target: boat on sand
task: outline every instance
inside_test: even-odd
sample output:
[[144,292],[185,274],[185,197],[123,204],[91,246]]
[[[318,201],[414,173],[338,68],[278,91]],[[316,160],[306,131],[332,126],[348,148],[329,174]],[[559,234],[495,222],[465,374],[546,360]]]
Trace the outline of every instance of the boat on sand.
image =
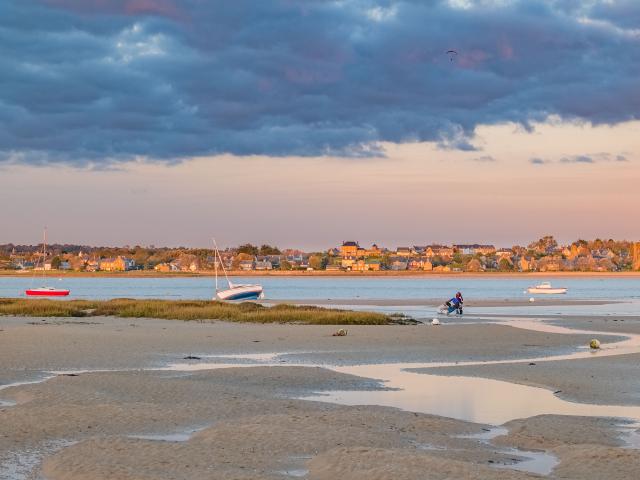
[[[263,287],[258,284],[234,284],[230,281],[225,268],[216,243],[214,238],[214,250],[215,280],[215,295],[214,300],[233,301],[258,300],[264,298],[264,294]],[[221,289],[218,286],[218,261],[222,269],[229,288]]]

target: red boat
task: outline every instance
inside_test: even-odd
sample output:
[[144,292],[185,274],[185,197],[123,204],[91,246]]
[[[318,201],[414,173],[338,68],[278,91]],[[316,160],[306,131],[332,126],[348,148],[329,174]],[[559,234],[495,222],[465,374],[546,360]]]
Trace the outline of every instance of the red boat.
[[27,296],[67,296],[70,294],[70,290],[66,289],[59,289],[52,287],[41,287],[39,288],[34,288],[26,290],[25,292]]
[[[26,296],[48,296],[46,297],[54,296],[56,297],[67,296],[70,294],[70,290],[66,289],[45,286],[37,288],[30,288],[25,291]],[[44,284],[45,278],[45,262],[47,253],[46,250],[46,228],[45,226],[44,234],[42,256],[42,279]],[[34,274],[35,276],[35,269]]]

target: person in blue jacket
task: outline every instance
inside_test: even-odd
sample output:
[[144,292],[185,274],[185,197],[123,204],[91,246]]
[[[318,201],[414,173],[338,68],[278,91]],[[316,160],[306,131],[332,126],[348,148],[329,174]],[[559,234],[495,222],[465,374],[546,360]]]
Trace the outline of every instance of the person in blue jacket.
[[448,308],[448,314],[454,312],[455,310],[458,315],[462,315],[463,311],[463,298],[461,292],[457,292],[455,296],[445,303]]

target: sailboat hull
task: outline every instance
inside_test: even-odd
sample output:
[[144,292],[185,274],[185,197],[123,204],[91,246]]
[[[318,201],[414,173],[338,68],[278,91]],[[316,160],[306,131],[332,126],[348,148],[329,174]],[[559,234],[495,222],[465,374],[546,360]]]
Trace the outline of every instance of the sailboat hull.
[[231,288],[218,291],[215,299],[229,301],[236,301],[257,300],[263,297],[263,288],[259,285],[235,285]]
[[29,289],[24,292],[28,296],[57,296],[55,297],[63,296],[67,296],[70,294],[70,290],[63,289],[47,288],[37,288],[33,289]]

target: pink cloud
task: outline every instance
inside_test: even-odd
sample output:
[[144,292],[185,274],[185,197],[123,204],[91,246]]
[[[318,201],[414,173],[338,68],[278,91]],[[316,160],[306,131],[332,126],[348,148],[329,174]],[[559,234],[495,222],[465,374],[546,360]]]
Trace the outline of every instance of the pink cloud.
[[469,50],[471,51],[461,52],[459,50],[456,60],[458,63],[458,65],[464,68],[475,68],[483,64],[489,57],[488,53],[482,50]]
[[514,58],[515,54],[513,47],[511,45],[508,40],[504,39],[502,39],[498,44],[498,49],[502,58],[505,59],[510,59]]
[[126,15],[156,15],[171,18],[177,20],[185,20],[186,14],[176,4],[174,0],[41,0],[47,4],[56,7],[92,14],[108,13]]

